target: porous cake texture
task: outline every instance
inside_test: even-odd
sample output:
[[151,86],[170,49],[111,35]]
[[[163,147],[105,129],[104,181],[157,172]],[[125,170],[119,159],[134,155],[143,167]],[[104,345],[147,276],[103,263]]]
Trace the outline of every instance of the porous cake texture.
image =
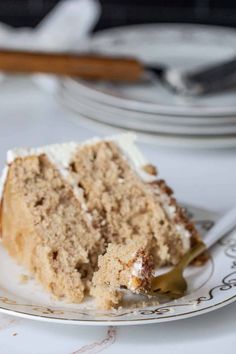
[[147,292],[151,287],[151,282],[153,278],[155,265],[152,257],[145,247],[140,246],[139,241],[136,240],[132,241],[128,241],[126,245],[109,244],[105,254],[98,257],[98,271],[95,272],[92,280],[91,295],[95,297],[97,307],[103,309],[110,309],[119,305],[124,295],[123,289],[127,289],[134,293]]
[[[91,291],[91,281],[94,273],[98,268],[98,257],[105,254],[108,244],[126,246],[128,242],[133,241],[153,258],[155,265],[175,264],[199,237],[194,226],[186,217],[174,198],[173,193],[163,180],[157,179],[155,167],[148,163],[139,152],[134,143],[135,138],[133,134],[125,134],[101,140],[93,139],[82,144],[72,143],[55,145],[34,149],[16,149],[8,152],[7,165],[3,173],[1,187],[0,230],[3,244],[12,256],[31,271],[44,287],[56,296],[71,302],[81,302],[86,294]],[[98,272],[102,272],[101,264]],[[109,246],[110,252],[113,246]]]

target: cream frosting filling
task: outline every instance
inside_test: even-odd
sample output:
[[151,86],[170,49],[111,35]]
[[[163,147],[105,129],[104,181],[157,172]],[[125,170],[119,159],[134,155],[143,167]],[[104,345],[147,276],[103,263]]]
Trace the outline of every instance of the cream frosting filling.
[[135,292],[137,290],[137,286],[133,285],[136,284],[133,279],[137,278],[142,280],[144,279],[144,275],[142,273],[143,267],[143,263],[142,258],[138,258],[133,264],[131,269],[131,273],[129,282],[128,286],[131,291]]
[[143,263],[141,258],[137,260],[136,260],[134,264],[133,265],[131,272],[131,275],[135,277],[137,277],[143,279],[142,271],[143,267]]
[[[95,144],[101,141],[114,141],[120,149],[124,158],[127,160],[131,167],[144,182],[151,182],[157,180],[156,176],[152,176],[143,170],[143,168],[148,162],[135,145],[136,135],[132,133],[125,133],[118,135],[112,136],[104,139],[94,138],[88,140],[81,144],[80,143],[72,142],[60,144],[55,144],[37,148],[21,148],[9,150],[7,154],[7,164],[4,169],[0,181],[0,199],[2,196],[4,186],[7,176],[9,165],[17,158],[31,156],[38,156],[42,154],[46,154],[50,161],[54,164],[61,174],[65,181],[70,184],[76,197],[77,197],[81,204],[82,208],[86,213],[88,218],[91,220],[91,214],[87,213],[87,208],[83,198],[84,192],[82,188],[78,187],[78,182],[77,178],[73,177],[69,171],[69,165],[72,160],[74,155],[78,149],[84,146]],[[155,187],[160,202],[169,220],[173,222],[176,216],[176,207],[172,205],[169,195],[160,190],[158,187]],[[184,249],[188,249],[190,245],[190,241],[191,233],[185,228],[184,224],[179,223],[174,225],[176,231],[180,237],[181,237]],[[123,181],[119,181],[119,183],[123,183]]]

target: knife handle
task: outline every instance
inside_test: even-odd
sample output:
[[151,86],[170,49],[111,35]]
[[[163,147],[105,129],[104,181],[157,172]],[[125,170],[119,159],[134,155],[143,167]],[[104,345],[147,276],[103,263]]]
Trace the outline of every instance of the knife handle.
[[120,81],[135,81],[140,79],[144,70],[143,66],[139,61],[134,58],[122,57],[112,57],[96,55],[87,55],[64,53],[51,53],[35,52],[12,50],[0,50],[0,70],[10,73],[44,73],[60,75],[76,76],[85,79],[98,79]]
[[207,66],[207,67],[186,75],[185,76],[185,81],[189,92],[198,94],[215,93],[229,89],[236,86],[236,57],[233,57],[232,59],[212,65]]

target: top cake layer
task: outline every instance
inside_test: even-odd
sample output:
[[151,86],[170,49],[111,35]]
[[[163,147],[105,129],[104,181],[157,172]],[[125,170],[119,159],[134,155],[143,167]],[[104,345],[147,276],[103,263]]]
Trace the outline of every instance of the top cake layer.
[[[57,167],[60,172],[65,178],[69,178],[68,174],[68,170],[70,163],[77,151],[84,146],[94,145],[102,141],[112,141],[118,145],[124,155],[142,175],[143,170],[139,168],[146,164],[146,162],[144,158],[134,144],[136,138],[135,134],[129,133],[127,134],[123,134],[116,136],[112,136],[106,139],[94,138],[90,139],[83,143],[71,142],[66,143],[49,145],[41,147],[35,148],[16,148],[8,151],[7,154],[6,165],[3,170],[0,181],[0,199],[3,192],[4,184],[6,180],[7,176],[8,168],[11,163],[18,158],[24,158],[30,156],[39,156],[45,154],[53,164]],[[143,179],[151,177],[148,175],[143,175]]]
[[109,137],[105,139],[93,138],[81,144],[80,143],[72,142],[52,145],[36,148],[19,148],[7,151],[7,165],[3,172],[0,183],[0,198],[2,193],[4,184],[7,176],[8,167],[15,159],[30,156],[38,156],[45,154],[58,170],[63,177],[72,187],[75,195],[82,201],[81,197],[84,193],[83,189],[77,184],[77,177],[74,181],[73,175],[70,170],[70,164],[77,152],[83,151],[90,146],[96,146],[102,142],[111,142],[118,147],[120,152],[131,168],[143,182],[155,184],[154,193],[157,195],[167,217],[175,222],[178,218],[179,220],[175,226],[176,232],[182,237],[183,249],[186,250],[189,248],[191,235],[191,230],[186,229],[186,221],[184,216],[179,217],[181,213],[176,203],[170,194],[165,192],[163,188],[163,183],[155,183],[157,179],[155,172],[155,168],[148,162],[137,148],[135,144],[136,136],[132,133],[123,134]]

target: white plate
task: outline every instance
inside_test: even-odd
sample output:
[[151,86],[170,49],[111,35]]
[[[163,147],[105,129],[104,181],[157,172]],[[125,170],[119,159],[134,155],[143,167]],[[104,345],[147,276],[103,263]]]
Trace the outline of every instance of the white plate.
[[79,113],[101,122],[119,127],[138,130],[140,131],[152,133],[178,134],[193,135],[209,135],[213,136],[220,135],[229,135],[236,134],[236,120],[233,124],[215,125],[205,125],[201,126],[197,125],[182,125],[170,124],[153,120],[147,119],[144,113],[129,111],[104,105],[90,100],[81,96],[79,97],[75,97],[70,93],[65,90],[61,90],[59,97],[64,100],[69,100],[74,109]]
[[[170,148],[197,149],[230,149],[236,147],[236,135],[220,136],[197,136],[199,135],[191,136],[181,135],[167,134],[147,133],[132,129],[136,134],[141,142],[148,144]],[[68,108],[76,114],[70,116],[70,119],[77,123],[83,124],[86,128],[91,127],[92,130],[96,129],[97,135],[98,133],[105,134],[112,134],[125,132],[130,129],[125,129],[120,127],[116,127],[110,124],[104,123],[85,114],[79,113],[74,103],[71,99],[63,97],[61,94],[60,98],[60,102],[67,108]]]
[[[232,302],[236,300],[236,235],[232,234],[214,247],[211,252],[211,259],[202,267],[190,267],[186,272],[186,276],[188,283],[188,294],[181,299],[155,306],[140,307],[134,308],[128,306],[116,311],[99,311],[95,309],[92,301],[88,301],[84,304],[76,305],[72,305],[57,301],[53,301],[48,294],[46,294],[36,282],[32,280],[25,284],[20,284],[19,280],[21,274],[26,272],[9,257],[4,249],[0,246],[0,312],[37,320],[70,324],[95,325],[134,325],[148,323],[155,323],[176,320],[199,315],[214,310]],[[217,217],[214,213],[210,213],[196,208],[188,208],[189,213],[196,221],[200,231],[203,234],[211,227]],[[138,301],[136,297],[131,300]]]
[[100,100],[98,100],[88,93],[87,88],[83,84],[77,83],[74,79],[68,78],[64,78],[61,80],[59,80],[59,91],[72,97],[76,100],[87,100],[89,103],[89,105],[99,105],[106,109],[120,110],[136,117],[136,119],[144,119],[152,122],[169,124],[190,126],[193,125],[203,126],[208,125],[219,125],[234,124],[236,121],[236,115],[214,116],[207,116],[203,117],[183,115],[171,115],[160,113],[153,113],[147,112],[131,109],[127,107],[118,106],[109,104]]
[[[236,54],[236,30],[213,26],[178,24],[157,24],[153,25],[145,25],[131,26],[112,29],[102,31],[94,36],[87,48],[96,53],[100,52],[109,55],[130,55],[138,57],[147,64],[167,64],[173,67],[181,69],[193,69],[209,63],[215,63],[229,58]],[[190,116],[192,115],[200,117],[208,115],[209,116],[235,115],[236,111],[236,91],[199,98],[186,98],[175,95],[168,91],[157,81],[151,84],[133,84],[135,85],[104,83],[97,83],[93,84],[75,80],[74,81],[75,86],[83,88],[84,93],[94,100],[101,101],[107,104],[147,112]]]

